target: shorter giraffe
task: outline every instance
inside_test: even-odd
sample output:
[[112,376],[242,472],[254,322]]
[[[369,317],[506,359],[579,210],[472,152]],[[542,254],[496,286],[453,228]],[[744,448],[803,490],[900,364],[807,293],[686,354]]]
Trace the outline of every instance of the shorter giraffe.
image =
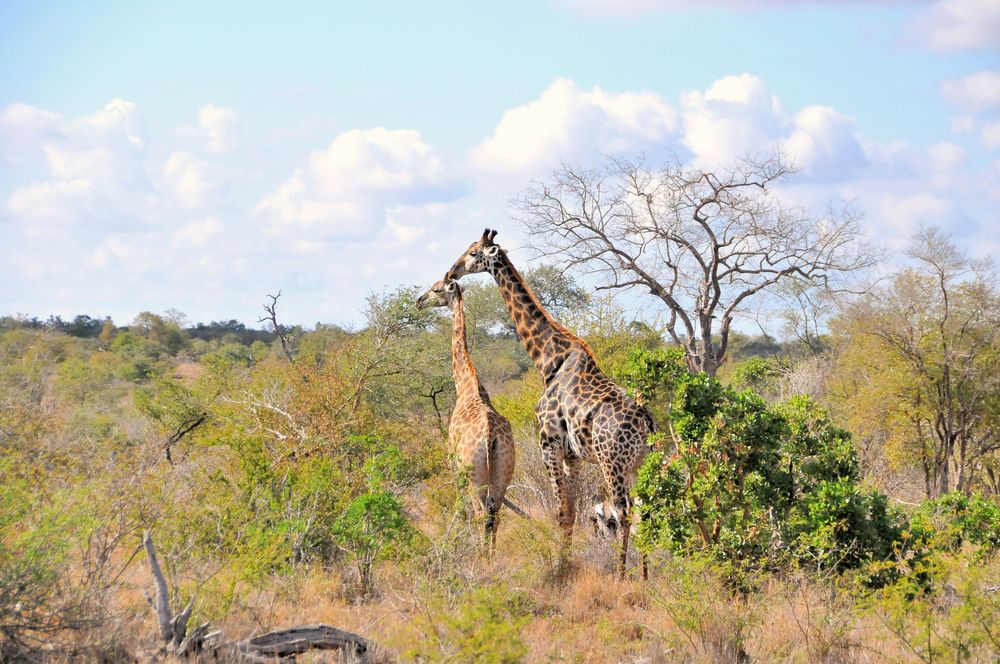
[[456,404],[449,423],[449,452],[454,454],[459,466],[469,470],[469,480],[476,494],[472,507],[477,518],[485,517],[485,536],[491,556],[495,550],[500,504],[506,504],[514,511],[521,512],[504,497],[514,470],[515,448],[511,427],[508,421],[493,408],[488,394],[479,381],[469,355],[466,338],[464,305],[461,290],[456,281],[442,279],[417,299],[417,308],[448,306],[452,313],[452,347],[453,371],[456,388]]

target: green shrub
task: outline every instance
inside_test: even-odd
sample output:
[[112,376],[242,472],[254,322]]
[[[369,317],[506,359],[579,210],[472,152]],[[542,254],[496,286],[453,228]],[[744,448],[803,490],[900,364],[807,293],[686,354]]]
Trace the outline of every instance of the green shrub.
[[746,389],[752,389],[759,393],[768,393],[772,392],[786,365],[772,358],[752,357],[741,363],[733,370],[732,381],[737,388]]
[[864,603],[896,639],[896,647],[923,662],[980,662],[995,661],[1000,651],[1000,593],[996,591],[997,565],[987,566],[973,556],[942,551],[938,548],[910,562],[910,573],[901,575],[864,599]]
[[924,528],[936,531],[939,545],[951,550],[957,550],[966,542],[978,546],[981,555],[990,556],[1000,550],[1000,503],[977,494],[968,495],[958,491],[954,491],[923,502],[914,517],[914,521]]
[[902,531],[898,515],[888,509],[886,497],[860,487],[857,457],[849,433],[833,424],[826,410],[804,395],[772,408],[752,390],[737,391],[702,373],[688,373],[678,353],[637,351],[629,364],[632,388],[657,400],[667,414],[660,433],[651,440],[655,450],[639,472],[636,491],[640,523],[637,543],[644,548],[664,547],[679,553],[703,552],[731,568],[734,581],[756,570],[768,569],[788,559],[819,569],[856,568],[891,555]]
[[884,495],[862,489],[854,479],[843,478],[822,480],[809,491],[803,493],[799,503],[790,514],[785,529],[795,555],[800,562],[819,569],[842,568],[856,568],[874,560],[879,561],[888,559],[893,551],[893,544],[899,542],[903,531],[899,517],[890,511]]
[[237,343],[229,343],[223,345],[216,349],[201,355],[199,362],[207,366],[212,366],[224,370],[232,367],[245,366],[250,366],[253,362],[254,357],[250,347]]
[[24,462],[8,458],[0,460],[0,661],[7,661],[19,654],[29,661],[40,658],[29,654],[45,644],[54,645],[67,631],[82,630],[97,625],[102,617],[103,606],[93,600],[103,589],[104,580],[95,566],[88,567],[90,588],[73,583],[73,574],[80,571],[80,564],[74,560],[74,553],[88,549],[100,526],[95,520],[94,495],[89,495],[86,485],[78,489],[44,490],[24,472]]
[[405,657],[428,662],[458,662],[504,664],[524,661],[529,651],[522,635],[523,628],[530,622],[533,604],[527,595],[500,584],[492,584],[475,589],[463,596],[457,606],[450,607],[442,600],[432,600],[428,609],[416,618],[414,626],[421,634],[420,638],[414,639],[405,653]]
[[356,569],[362,594],[366,596],[373,592],[373,566],[388,554],[400,551],[414,537],[414,532],[405,515],[404,507],[399,498],[387,491],[375,489],[353,499],[333,527],[333,539],[352,559]]

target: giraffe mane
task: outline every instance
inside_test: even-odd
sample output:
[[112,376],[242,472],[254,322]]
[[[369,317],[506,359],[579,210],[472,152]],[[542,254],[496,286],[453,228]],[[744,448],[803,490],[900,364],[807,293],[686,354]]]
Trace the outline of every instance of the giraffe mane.
[[543,306],[535,292],[506,255],[506,251],[502,251],[505,261],[512,271],[515,278],[521,283],[532,302],[542,314],[545,319],[552,327],[565,336],[571,341],[579,345],[596,364],[596,359],[592,350],[586,342],[563,325],[554,319],[548,310]]

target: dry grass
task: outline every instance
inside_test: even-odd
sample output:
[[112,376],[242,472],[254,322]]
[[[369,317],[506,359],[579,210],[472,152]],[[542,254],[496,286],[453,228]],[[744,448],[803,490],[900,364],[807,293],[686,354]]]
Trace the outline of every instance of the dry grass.
[[[610,544],[579,527],[571,566],[560,566],[558,531],[548,518],[526,520],[507,515],[500,532],[497,558],[488,561],[478,545],[478,527],[459,515],[430,517],[430,508],[420,525],[429,543],[410,560],[381,563],[376,573],[377,596],[361,601],[352,592],[349,571],[315,567],[267,580],[254,586],[236,584],[228,604],[217,598],[219,573],[201,587],[198,604],[203,613],[197,620],[209,618],[230,640],[298,624],[325,623],[361,634],[377,643],[391,658],[405,660],[414,643],[423,643],[424,661],[475,661],[462,653],[461,628],[435,629],[449,620],[478,619],[487,613],[469,613],[469,599],[476,589],[493,589],[498,599],[519,598],[518,628],[509,636],[523,641],[525,662],[726,662],[879,663],[919,661],[873,612],[865,610],[837,579],[805,574],[767,580],[758,592],[736,597],[709,569],[693,561],[663,557],[652,561],[650,581],[640,580],[636,561],[627,580],[615,578]],[[155,651],[155,621],[143,595],[151,580],[140,556],[121,577],[103,633],[114,639],[79,639],[77,659],[111,661]],[[181,570],[184,592],[191,592],[195,575],[212,576],[211,565],[202,570]]]
[[[456,607],[471,588],[494,586],[531,598],[531,611],[521,635],[527,648],[527,661],[580,662],[913,662],[876,620],[861,614],[845,594],[804,577],[772,582],[759,593],[748,598],[734,598],[710,572],[673,561],[660,561],[648,583],[634,577],[621,582],[600,566],[578,559],[563,575],[556,575],[557,543],[549,523],[518,520],[501,531],[499,553],[494,561],[485,560],[473,547],[458,546],[441,555],[440,565],[450,566],[450,579],[418,562],[383,564],[377,576],[380,596],[367,602],[354,602],[336,570],[313,569],[295,576],[278,578],[258,589],[244,589],[220,625],[230,638],[241,638],[256,632],[307,623],[326,623],[362,634],[399,656],[414,639],[425,638],[413,625],[421,617],[431,620]],[[139,613],[144,602],[140,588],[146,584],[144,567],[134,566],[117,600],[139,619],[129,623],[125,638],[143,646],[151,645],[155,626],[151,612]],[[577,550],[595,546],[589,534],[580,533]]]

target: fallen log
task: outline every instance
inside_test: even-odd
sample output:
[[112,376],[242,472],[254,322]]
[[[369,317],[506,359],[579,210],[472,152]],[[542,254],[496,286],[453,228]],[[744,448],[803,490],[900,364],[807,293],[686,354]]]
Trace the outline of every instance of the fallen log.
[[[210,623],[206,622],[188,632],[187,626],[193,607],[193,599],[180,613],[174,614],[170,606],[168,587],[157,557],[151,534],[147,530],[143,538],[155,590],[155,597],[147,596],[147,600],[157,615],[160,639],[163,643],[158,652],[162,655],[189,658],[201,655],[201,660],[234,661],[261,663],[293,663],[297,656],[311,650],[334,650],[339,652],[338,661],[344,664],[366,664],[373,660],[374,644],[357,634],[322,624],[299,626],[270,632],[239,641],[221,641],[221,631],[210,631]],[[375,659],[386,661],[384,655]]]
[[345,662],[366,662],[372,644],[359,635],[326,625],[319,624],[274,631],[234,643],[230,647],[241,653],[262,656],[268,661],[292,657],[312,649],[323,650],[340,650],[341,660]]

